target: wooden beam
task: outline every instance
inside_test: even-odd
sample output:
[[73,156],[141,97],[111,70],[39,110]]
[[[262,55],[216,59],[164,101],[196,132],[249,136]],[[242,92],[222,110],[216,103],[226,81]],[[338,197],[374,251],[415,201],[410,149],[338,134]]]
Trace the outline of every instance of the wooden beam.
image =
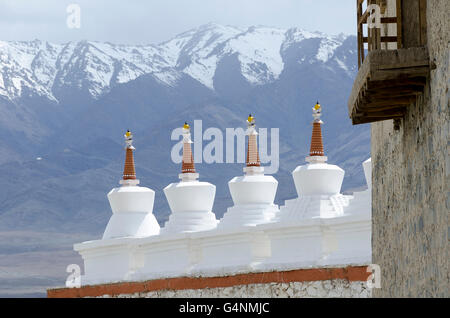
[[393,119],[401,119],[405,116],[404,115],[402,116],[396,116],[392,118],[378,117],[352,117],[352,123],[353,125],[364,124],[382,121]]
[[382,94],[386,95],[391,96],[394,94],[399,94],[410,93],[411,95],[419,92],[423,92],[424,85],[418,85],[406,84],[404,85],[398,85],[390,87],[380,88],[373,88],[367,89],[366,88],[365,93],[371,95],[382,95]]
[[382,118],[387,119],[400,118],[404,117],[405,113],[406,112],[397,112],[395,113],[386,114],[380,113],[363,113],[363,117],[367,118],[368,119]]
[[407,97],[416,97],[416,96],[420,91],[418,90],[416,91],[408,89],[404,89],[406,90],[395,90],[371,92],[368,95],[370,99],[374,99],[379,100],[396,98]]
[[365,97],[361,99],[360,103],[365,105],[366,108],[377,106],[403,105],[408,105],[416,100],[416,96],[414,95],[402,96],[398,97],[394,97],[394,96],[388,99],[382,98],[377,98],[376,96],[366,95]]
[[368,104],[369,105],[371,104],[382,105],[399,104],[402,103],[408,104],[412,101],[410,100],[414,101],[416,96],[414,95],[403,96],[397,97],[393,96],[389,99],[377,98],[377,96],[367,94],[361,101]]
[[397,17],[381,17],[381,23],[384,24],[389,24],[393,23],[391,24],[397,23]]
[[389,111],[377,111],[375,110],[371,112],[366,111],[357,113],[354,117],[359,118],[386,118],[386,119],[398,117],[402,117],[406,114],[406,109],[397,108],[397,109]]
[[382,106],[366,107],[358,112],[361,114],[371,114],[375,116],[380,114],[387,115],[401,113],[405,112],[408,105],[396,105],[392,104],[391,106]]
[[408,106],[402,105],[396,107],[391,105],[387,106],[369,106],[366,104],[362,106],[360,106],[356,109],[360,112],[375,111],[386,111],[399,108],[406,107]]
[[400,69],[404,68],[423,67],[429,67],[429,61],[427,60],[415,61],[409,60],[411,61],[398,62],[394,62],[382,64],[377,65],[377,70],[390,69]]
[[414,102],[414,99],[403,99],[405,100],[389,101],[391,100],[373,101],[365,101],[364,104],[365,109],[376,107],[380,107],[385,106],[394,108],[397,106],[407,106]]
[[383,118],[364,118],[352,117],[352,124],[355,125],[371,123],[376,122],[387,120],[389,119]]
[[[381,36],[380,40],[382,43],[386,43],[397,42],[397,36]],[[368,37],[363,37],[363,43],[368,43]],[[379,30],[378,28],[377,30]]]
[[[381,17],[379,21],[383,24],[390,24],[397,23],[397,17]],[[358,22],[358,24],[366,24],[369,16],[369,12],[367,10],[359,17]]]
[[376,74],[373,75],[373,79],[377,81],[384,80],[388,80],[400,78],[408,76],[414,77],[421,76],[427,76],[429,73],[429,67],[427,66],[423,66],[421,67],[404,68],[392,69],[383,69],[377,70]]
[[424,86],[426,85],[426,77],[406,77],[404,78],[400,78],[391,80],[379,81],[368,81],[366,85],[366,89],[370,91],[370,90],[383,89],[385,88],[400,87],[407,85],[411,85]]
[[359,24],[367,23],[367,19],[369,15],[369,11],[367,10],[359,17],[358,21],[358,25]]

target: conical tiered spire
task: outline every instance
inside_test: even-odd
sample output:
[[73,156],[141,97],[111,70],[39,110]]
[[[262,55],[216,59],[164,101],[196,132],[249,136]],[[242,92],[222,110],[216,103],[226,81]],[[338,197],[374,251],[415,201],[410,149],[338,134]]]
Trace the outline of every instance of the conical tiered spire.
[[312,108],[313,112],[313,125],[311,141],[310,152],[310,156],[305,159],[310,162],[326,162],[327,158],[324,153],[323,141],[322,136],[321,126],[324,122],[320,119],[321,115],[321,106],[318,101],[315,106]]
[[248,141],[247,156],[246,163],[247,167],[251,167],[255,166],[258,167],[260,166],[260,162],[258,149],[257,142],[257,137],[258,133],[256,132],[255,125],[255,121],[254,117],[250,114],[247,120],[248,125],[247,134],[249,137]]
[[310,152],[310,156],[324,156],[323,140],[322,139],[321,124],[324,123],[320,120],[321,112],[321,107],[319,103],[320,102],[317,102],[313,109],[313,117],[314,117],[312,134]]
[[132,139],[133,135],[132,134],[128,129],[125,135],[124,134],[126,146],[126,155],[123,174],[123,180],[134,180],[136,179],[135,166],[133,155],[133,150],[136,150],[135,149],[132,144]]
[[183,146],[182,167],[182,173],[196,173],[195,168],[191,146],[192,142],[190,132],[190,127],[186,121],[183,127]]

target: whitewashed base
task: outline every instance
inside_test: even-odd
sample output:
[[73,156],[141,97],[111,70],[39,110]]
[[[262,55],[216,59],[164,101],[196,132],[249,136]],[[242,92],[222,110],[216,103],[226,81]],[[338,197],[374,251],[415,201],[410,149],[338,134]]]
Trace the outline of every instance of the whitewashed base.
[[279,211],[278,206],[273,204],[247,204],[245,205],[238,205],[228,208],[226,212],[218,225],[218,229],[235,229],[242,226],[254,226],[267,223],[273,220],[276,216]]
[[210,211],[178,211],[172,213],[169,217],[169,219],[161,230],[161,234],[166,234],[185,233],[192,232],[205,231],[210,230],[216,228],[219,221],[216,218],[214,213]]
[[199,254],[196,250],[195,245],[192,245],[188,235],[184,234],[177,234],[173,235],[162,235],[158,238],[140,241],[139,247],[136,251],[142,261],[142,267],[132,276],[135,280],[182,276],[189,272],[193,264],[197,263]]
[[196,275],[205,275],[226,274],[250,271],[270,255],[270,242],[264,232],[254,231],[248,228],[243,227],[235,231],[222,231],[218,229],[201,235],[200,233],[192,235],[192,239],[196,242],[201,250],[201,257],[199,262],[192,269],[191,274]]
[[122,238],[118,239],[114,239],[91,241],[74,245],[74,250],[79,252],[84,261],[84,270],[85,274],[81,277],[81,285],[88,285],[106,283],[125,281],[130,279],[130,277],[140,265],[137,261],[135,250],[132,243],[135,238]]

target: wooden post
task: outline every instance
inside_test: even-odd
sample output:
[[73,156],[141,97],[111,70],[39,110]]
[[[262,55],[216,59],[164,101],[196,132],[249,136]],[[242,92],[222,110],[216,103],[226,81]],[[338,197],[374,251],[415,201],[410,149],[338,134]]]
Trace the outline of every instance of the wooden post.
[[420,11],[419,16],[420,24],[419,22],[420,28],[420,42],[423,47],[427,44],[427,28],[426,11],[427,1],[425,0],[420,0],[419,3],[419,9]]
[[362,1],[360,0],[356,0],[357,8],[357,30],[358,50],[358,67],[359,69],[364,60],[364,51],[363,32],[362,23],[360,19],[362,15]]
[[397,49],[399,49],[403,47],[402,32],[402,7],[401,0],[396,0],[396,8],[397,26]]

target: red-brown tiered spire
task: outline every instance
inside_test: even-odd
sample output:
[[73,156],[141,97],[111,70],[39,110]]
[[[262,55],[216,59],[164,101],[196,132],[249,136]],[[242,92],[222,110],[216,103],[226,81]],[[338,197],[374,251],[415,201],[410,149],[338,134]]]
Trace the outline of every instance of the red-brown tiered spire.
[[247,120],[248,126],[247,135],[248,133],[249,139],[248,138],[247,156],[246,163],[247,167],[255,166],[258,167],[260,166],[260,161],[257,143],[257,133],[255,129],[255,122],[254,117],[250,114]]
[[123,180],[135,180],[136,178],[135,167],[133,155],[133,152],[135,149],[132,144],[132,135],[130,131],[128,130],[125,135],[126,149],[126,155],[123,174]]
[[322,136],[321,128],[321,124],[324,123],[320,120],[321,112],[321,107],[319,103],[320,102],[317,102],[313,109],[313,117],[314,117],[312,133],[311,142],[310,152],[310,156],[324,156],[324,150]]
[[191,146],[192,142],[190,136],[190,126],[189,126],[186,121],[183,127],[183,146],[182,167],[182,173],[196,173],[195,168]]

